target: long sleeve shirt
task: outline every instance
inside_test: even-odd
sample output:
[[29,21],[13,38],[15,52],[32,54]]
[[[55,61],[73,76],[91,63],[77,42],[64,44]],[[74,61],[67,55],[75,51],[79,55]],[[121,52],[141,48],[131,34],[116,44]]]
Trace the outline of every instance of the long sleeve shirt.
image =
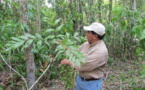
[[105,44],[103,40],[101,40],[97,41],[97,42],[93,44],[88,44],[90,43],[86,42],[83,44],[82,45],[80,50],[86,57],[85,61],[87,62],[84,65],[82,62],[80,67],[79,67],[75,64],[73,64],[74,69],[77,71],[79,71],[80,76],[87,78],[103,78],[105,70],[106,65],[108,60],[108,51]]

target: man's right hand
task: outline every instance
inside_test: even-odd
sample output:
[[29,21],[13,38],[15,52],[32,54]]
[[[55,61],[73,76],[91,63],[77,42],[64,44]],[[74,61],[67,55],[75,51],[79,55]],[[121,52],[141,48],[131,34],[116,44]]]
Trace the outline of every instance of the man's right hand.
[[61,64],[64,65],[71,65],[72,63],[67,59],[63,59],[62,61],[61,59]]

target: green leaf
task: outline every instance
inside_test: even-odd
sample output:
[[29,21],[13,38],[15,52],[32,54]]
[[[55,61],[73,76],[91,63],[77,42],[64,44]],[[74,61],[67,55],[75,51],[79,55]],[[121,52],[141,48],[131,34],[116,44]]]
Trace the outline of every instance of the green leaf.
[[76,58],[74,56],[71,61],[74,62],[75,62]]
[[60,54],[64,52],[64,50],[59,50],[58,53]]
[[31,34],[27,33],[25,35],[30,38],[35,39],[35,36]]
[[77,37],[79,35],[78,32],[75,32],[74,37]]
[[29,38],[26,36],[20,36],[19,38],[26,40]]
[[15,48],[14,49],[19,47],[20,46],[24,44],[24,41],[20,41],[22,42],[17,42],[11,46],[13,47],[11,48]]
[[59,19],[55,20],[55,21],[53,25],[54,26],[56,26],[60,21],[60,19]]
[[[65,50],[65,47],[61,45],[58,45],[56,49],[55,50],[55,51],[64,50]],[[67,51],[68,51],[68,50],[67,49]]]
[[38,39],[42,39],[42,38],[41,34],[37,33],[36,32],[36,36]]
[[47,40],[44,40],[44,43],[49,46],[50,46],[50,45]]
[[67,38],[71,37],[70,36],[70,34],[68,33],[66,33]]
[[145,50],[145,39],[143,39],[141,40],[140,41],[141,48]]
[[58,35],[55,37],[62,37],[63,39],[64,35]]
[[56,36],[52,35],[47,36],[45,39],[47,40],[48,39],[52,39]]
[[28,32],[28,25],[26,23],[22,23],[21,26],[22,30],[26,32]]
[[75,62],[76,62],[76,65],[80,67],[81,64],[80,63],[77,59]]
[[25,44],[23,47],[23,49],[29,47],[27,46],[31,46],[30,45],[33,41],[33,39],[29,39]]
[[[72,53],[70,52],[72,51],[68,50],[65,52],[67,57],[68,56]],[[64,50],[65,50],[65,49],[64,48]]]
[[6,52],[12,50],[12,47],[10,47],[5,50]]
[[69,60],[73,61],[72,60],[73,56],[74,58],[73,53],[72,53],[70,54],[69,55]]
[[80,62],[85,63],[87,62],[83,59],[80,59]]
[[141,32],[141,36],[140,39],[145,39],[145,29]]
[[46,22],[50,19],[48,17],[44,17],[41,19],[45,22]]
[[14,37],[12,37],[13,40],[18,41],[23,41],[21,39]]
[[4,46],[9,47],[13,45],[10,43],[8,43]]
[[49,30],[48,28],[45,32],[45,33],[49,33],[55,30],[51,28]]
[[40,39],[37,43],[37,45],[41,45],[40,46],[42,45],[42,41]]
[[59,26],[58,26],[55,31],[57,32],[61,30],[64,25],[63,24]]

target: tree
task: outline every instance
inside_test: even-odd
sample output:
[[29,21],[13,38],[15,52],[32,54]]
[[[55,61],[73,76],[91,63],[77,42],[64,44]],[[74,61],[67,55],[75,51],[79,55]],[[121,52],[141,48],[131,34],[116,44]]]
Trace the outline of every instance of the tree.
[[[33,48],[33,44],[32,43],[25,49],[26,61],[26,65],[27,75],[28,87],[30,88],[33,84],[35,81],[35,65],[34,58],[34,54],[31,52]],[[28,2],[26,0],[22,0],[20,1],[21,11],[21,20],[22,24],[27,26],[28,28],[27,29],[28,33],[32,34],[31,33],[31,29],[29,27],[29,21],[27,13],[28,13]],[[31,89],[34,90],[35,90],[35,88]],[[39,27],[39,22],[38,25]],[[38,29],[39,31],[39,28]],[[25,36],[25,33],[24,34]]]

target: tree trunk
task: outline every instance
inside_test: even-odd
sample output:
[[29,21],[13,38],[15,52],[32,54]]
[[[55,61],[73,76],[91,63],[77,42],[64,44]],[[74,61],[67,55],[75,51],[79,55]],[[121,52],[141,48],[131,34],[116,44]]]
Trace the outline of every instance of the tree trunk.
[[[131,32],[130,37],[130,46],[131,46],[129,50],[130,54],[130,58],[131,60],[133,56],[133,52],[134,52],[132,48],[134,47],[132,47],[133,45],[133,36]],[[134,13],[135,12],[137,11],[136,6],[136,0],[132,0],[131,9]],[[131,30],[134,26],[136,22],[134,21],[137,21],[133,18],[131,21],[131,25],[130,28]],[[134,17],[133,15],[132,17]]]
[[90,23],[94,22],[95,20],[94,7],[93,9],[94,5],[93,6],[94,2],[93,0],[90,0],[89,4],[91,12],[89,13],[90,15],[90,21],[91,19]]
[[[25,52],[26,56],[26,62],[27,76],[28,86],[29,88],[34,84],[35,80],[35,66],[34,59],[34,55],[35,54],[31,53],[32,47],[33,49],[33,44],[31,44],[28,48],[27,47]],[[34,90],[35,90],[35,86],[34,88],[31,89]]]
[[36,0],[37,13],[36,20],[36,27],[37,33],[39,33],[41,28],[40,15],[39,2],[39,0]]
[[[32,52],[31,51],[33,47],[33,44],[32,44],[25,49],[26,63],[26,69],[27,75],[28,87],[30,88],[33,84],[35,81],[35,69],[34,56]],[[27,0],[21,0],[20,2],[21,10],[21,14],[20,12],[21,18],[21,22],[29,27],[29,24],[28,25],[29,20],[28,22],[27,9],[28,8],[27,5],[28,4]],[[30,28],[27,29],[29,30],[25,30],[29,32],[27,33],[31,33],[31,32]],[[31,90],[35,90],[35,87],[31,89]]]
[[101,10],[102,12],[101,8],[102,0],[98,0],[98,8],[99,14],[98,12],[99,16],[99,21],[102,22],[102,15]]
[[111,22],[112,12],[112,4],[113,4],[112,0],[109,0],[109,24]]
[[73,28],[75,33],[78,27],[78,22],[76,18],[78,17],[74,17],[74,11],[75,13],[74,9],[75,10],[73,7],[74,4],[75,6],[76,9],[77,7],[75,4],[76,3],[75,0],[70,0],[69,7],[70,5],[70,9],[72,16],[73,17],[75,18],[71,21],[73,21]]

